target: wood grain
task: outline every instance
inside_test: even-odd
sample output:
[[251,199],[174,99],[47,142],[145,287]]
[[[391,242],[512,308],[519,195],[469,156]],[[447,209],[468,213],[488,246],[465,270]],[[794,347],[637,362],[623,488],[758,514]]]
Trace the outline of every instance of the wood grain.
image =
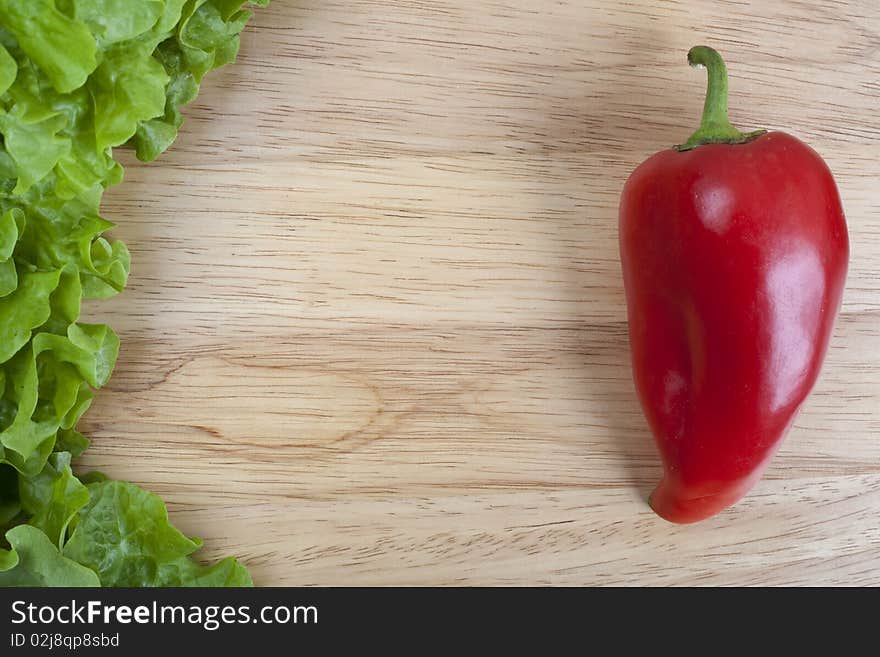
[[[134,254],[131,284],[121,297],[89,306],[88,317],[114,325],[124,341],[117,372],[82,424],[95,443],[80,465],[139,482],[164,496],[179,527],[206,540],[205,558],[237,553],[262,585],[447,584],[805,584],[880,585],[880,149],[880,4],[864,2],[614,2],[279,0],[258,13],[244,36],[239,63],[209,77],[176,146],[158,164],[141,165],[126,153],[127,181],[109,194],[104,210]],[[821,380],[765,478],[744,501],[722,515],[693,526],[671,526],[653,515],[644,500],[661,469],[631,383],[616,229],[617,198],[628,173],[645,157],[686,137],[697,123],[705,80],[685,64],[686,49],[701,41],[722,50],[732,75],[732,119],[740,128],[782,128],[809,142],[825,157],[838,179],[851,231],[852,259],[844,306]]]

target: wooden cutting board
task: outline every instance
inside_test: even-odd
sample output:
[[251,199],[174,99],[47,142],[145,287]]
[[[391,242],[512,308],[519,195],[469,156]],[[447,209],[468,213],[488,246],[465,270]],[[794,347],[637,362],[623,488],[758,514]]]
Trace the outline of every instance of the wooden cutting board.
[[[98,397],[83,426],[95,445],[79,465],[142,484],[168,499],[172,519],[186,532],[205,538],[204,558],[238,554],[261,585],[454,584],[880,584],[880,90],[880,4],[842,2],[827,10],[801,2],[530,2],[278,0],[258,13],[244,36],[238,64],[210,75],[174,149],[153,165],[142,165],[126,154],[127,181],[110,193],[104,210],[134,255],[130,288],[118,298],[88,306],[88,317],[114,325],[124,343],[114,380]],[[735,508],[695,526],[675,526],[658,519],[644,502],[661,469],[632,387],[617,239],[617,202],[626,176],[645,157],[684,139],[697,124],[706,75],[685,65],[686,50],[700,41],[721,49],[731,70],[732,120],[742,128],[782,128],[809,142],[825,157],[838,179],[851,230],[852,261],[843,310],[820,382],[763,481]]]

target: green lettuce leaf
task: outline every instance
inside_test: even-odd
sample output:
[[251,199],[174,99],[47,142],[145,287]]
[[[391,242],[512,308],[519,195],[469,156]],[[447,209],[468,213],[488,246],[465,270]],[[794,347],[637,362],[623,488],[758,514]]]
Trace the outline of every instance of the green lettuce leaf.
[[70,463],[89,446],[76,425],[91,403],[95,390],[107,383],[116,362],[120,340],[108,326],[79,322],[82,299],[111,297],[124,289],[130,272],[130,255],[124,243],[106,237],[114,225],[100,215],[102,193],[123,179],[123,170],[112,154],[116,146],[132,144],[141,160],[152,160],[172,144],[182,123],[181,107],[195,99],[205,73],[234,59],[239,47],[239,34],[250,16],[239,0],[0,0],[0,585],[98,585],[98,573],[103,585],[172,586],[250,586],[249,573],[233,558],[205,566],[190,558],[201,542],[186,538],[169,523],[162,500],[130,484],[110,481],[96,473],[77,479]]
[[16,61],[2,45],[0,45],[0,95],[4,94],[14,82],[18,72],[18,67]]
[[87,26],[103,48],[121,42],[133,39],[151,30],[165,14],[167,3],[163,0],[143,0],[137,3],[130,0],[75,0],[74,5],[74,15]]
[[0,317],[4,318],[0,326],[0,363],[5,363],[30,341],[33,331],[47,321],[50,316],[50,297],[57,287],[60,279],[60,270],[46,272],[20,272],[17,277],[19,284],[15,291],[0,299]]
[[160,566],[157,581],[159,587],[253,587],[253,582],[249,573],[235,558],[227,557],[210,566],[204,566],[187,557],[183,557],[175,561]]
[[42,472],[33,478],[24,478],[20,480],[19,495],[22,508],[32,516],[28,524],[43,531],[59,548],[63,546],[66,529],[74,514],[89,503],[90,499],[89,491],[74,475],[70,467],[71,457],[67,452],[56,452],[50,456]]
[[[196,99],[203,76],[211,70],[234,61],[240,46],[239,35],[252,13],[240,8],[245,4],[242,0],[191,0],[184,5],[179,23],[169,38],[160,43],[154,56],[161,62],[168,76],[165,110],[162,116],[141,123],[133,140],[138,158],[143,161],[152,161],[173,143],[183,122],[181,107]],[[267,6],[269,0],[260,0],[252,4]]]
[[26,525],[20,525],[6,532],[6,539],[12,547],[11,551],[0,550],[0,586],[47,587],[97,587],[101,585],[98,575],[88,568],[62,555],[59,550],[40,529]]
[[10,209],[0,215],[0,298],[5,297],[15,291],[19,284],[17,270],[13,257],[14,250],[24,226],[24,214],[20,210]]
[[159,497],[131,484],[117,481],[105,481],[88,485],[91,502],[79,515],[72,535],[64,548],[64,555],[97,571],[104,586],[245,586],[251,584],[247,571],[231,558],[208,567],[198,565],[188,557],[201,546],[201,541],[187,538],[169,522],[165,505]]
[[43,71],[57,91],[64,93],[72,91],[82,86],[95,67],[97,47],[94,38],[84,23],[71,19],[57,9],[54,0],[0,0],[0,24],[11,32],[30,59]]
[[103,61],[89,80],[89,86],[95,109],[94,119],[98,150],[102,150],[126,143],[135,133],[139,123],[163,115],[166,99],[165,90],[169,77],[160,62],[151,56],[155,46],[149,43],[127,42],[105,51]]

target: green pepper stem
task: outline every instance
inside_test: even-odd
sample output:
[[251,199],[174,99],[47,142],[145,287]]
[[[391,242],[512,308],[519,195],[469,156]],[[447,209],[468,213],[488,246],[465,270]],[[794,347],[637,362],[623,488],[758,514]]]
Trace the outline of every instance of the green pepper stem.
[[688,53],[688,62],[695,67],[706,67],[708,76],[707,92],[700,126],[685,143],[675,146],[676,150],[685,151],[704,144],[737,144],[749,141],[766,132],[766,130],[759,130],[743,134],[731,124],[728,117],[728,78],[725,64],[720,54],[709,46],[695,46]]

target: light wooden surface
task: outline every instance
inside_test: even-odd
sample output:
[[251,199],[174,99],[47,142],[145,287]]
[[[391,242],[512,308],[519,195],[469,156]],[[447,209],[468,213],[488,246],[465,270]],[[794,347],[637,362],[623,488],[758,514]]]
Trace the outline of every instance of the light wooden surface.
[[[259,12],[244,37],[239,63],[209,77],[174,150],[150,166],[126,156],[127,181],[108,196],[105,213],[131,248],[134,264],[130,287],[121,297],[89,306],[89,317],[113,324],[124,341],[117,372],[82,424],[95,443],[80,465],[139,482],[164,496],[179,527],[206,540],[205,558],[236,553],[250,566],[258,585],[468,584],[880,584],[880,5],[875,2],[716,2],[357,1],[278,0]],[[643,158],[686,137],[698,122],[706,75],[685,65],[685,52],[700,41],[724,53],[732,75],[732,119],[742,128],[783,128],[815,146],[837,175],[849,221],[853,255],[844,306],[821,381],[762,483],[736,508],[696,526],[673,526],[655,517],[644,502],[661,469],[631,384],[623,292],[617,250],[617,200],[626,176]]]

